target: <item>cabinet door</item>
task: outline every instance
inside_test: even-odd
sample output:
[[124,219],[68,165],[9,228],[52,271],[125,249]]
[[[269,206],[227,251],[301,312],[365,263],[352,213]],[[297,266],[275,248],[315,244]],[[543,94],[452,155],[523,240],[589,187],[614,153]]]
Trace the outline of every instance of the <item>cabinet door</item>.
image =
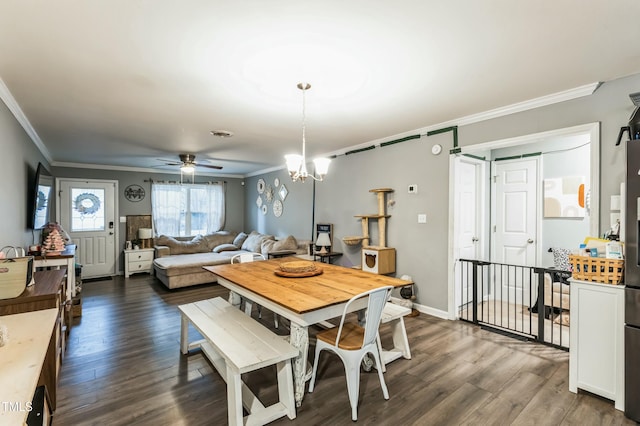
[[617,304],[617,295],[592,286],[576,285],[576,291],[572,291],[571,298],[577,297],[578,312],[572,312],[571,327],[577,327],[577,341],[570,343],[577,346],[577,387],[611,399],[615,399],[616,393],[616,370],[617,352],[621,346],[616,329],[620,326],[616,310]]

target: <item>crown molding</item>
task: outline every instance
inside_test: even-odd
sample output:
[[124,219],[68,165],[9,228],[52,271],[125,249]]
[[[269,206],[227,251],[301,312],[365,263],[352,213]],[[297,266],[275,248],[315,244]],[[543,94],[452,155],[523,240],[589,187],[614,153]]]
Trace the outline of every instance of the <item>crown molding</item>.
[[[59,167],[106,170],[130,172],[164,174],[173,174],[180,175],[179,167],[174,170],[170,170],[146,167],[133,167],[98,164],[79,163],[69,162],[56,162],[58,161],[50,163],[52,167]],[[233,174],[209,173],[198,170],[195,176],[211,176],[229,178],[236,178],[241,179],[245,177],[243,174]]]
[[[409,131],[383,138],[363,143],[320,155],[324,157],[331,157],[344,155],[347,152],[372,146],[379,147],[382,142],[399,139],[404,137],[419,134],[423,136],[430,131],[453,126],[464,126],[521,112],[591,95],[598,89],[602,82],[596,82],[563,91],[494,109],[483,112],[462,117],[448,121]],[[283,166],[260,170],[246,175],[248,177],[267,173],[284,168]]]
[[24,113],[6,85],[0,77],[0,97],[19,123],[20,123],[24,130],[48,162],[52,164],[52,158],[50,153]]

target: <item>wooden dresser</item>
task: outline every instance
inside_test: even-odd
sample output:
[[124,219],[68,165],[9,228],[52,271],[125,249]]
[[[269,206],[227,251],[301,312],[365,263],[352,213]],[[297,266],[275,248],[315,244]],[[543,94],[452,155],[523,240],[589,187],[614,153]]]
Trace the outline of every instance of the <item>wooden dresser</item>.
[[[35,285],[28,287],[19,297],[0,300],[0,316],[52,309],[57,309],[56,323],[53,330],[39,378],[38,385],[45,385],[52,411],[56,406],[56,391],[61,363],[64,356],[68,326],[65,300],[66,288],[65,269],[55,270],[37,271],[34,275]],[[11,340],[11,329],[8,334]]]

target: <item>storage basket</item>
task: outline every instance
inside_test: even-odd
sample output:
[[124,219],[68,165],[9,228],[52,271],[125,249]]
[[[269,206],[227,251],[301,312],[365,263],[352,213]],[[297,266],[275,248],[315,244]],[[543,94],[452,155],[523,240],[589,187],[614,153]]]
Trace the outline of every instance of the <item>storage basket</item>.
[[579,280],[593,282],[616,285],[622,283],[624,272],[624,260],[572,255],[570,254],[569,259],[572,266],[572,278]]
[[14,298],[20,295],[31,281],[33,266],[33,257],[29,256],[0,260],[0,299]]

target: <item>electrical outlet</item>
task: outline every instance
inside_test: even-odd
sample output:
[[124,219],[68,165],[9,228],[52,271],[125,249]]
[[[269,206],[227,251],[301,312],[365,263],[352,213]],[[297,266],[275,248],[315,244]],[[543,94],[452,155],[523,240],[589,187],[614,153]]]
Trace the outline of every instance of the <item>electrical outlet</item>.
[[417,184],[410,184],[408,187],[408,193],[411,194],[417,194],[418,190],[418,188]]
[[427,215],[425,214],[418,214],[418,223],[419,223],[423,224],[427,222]]

